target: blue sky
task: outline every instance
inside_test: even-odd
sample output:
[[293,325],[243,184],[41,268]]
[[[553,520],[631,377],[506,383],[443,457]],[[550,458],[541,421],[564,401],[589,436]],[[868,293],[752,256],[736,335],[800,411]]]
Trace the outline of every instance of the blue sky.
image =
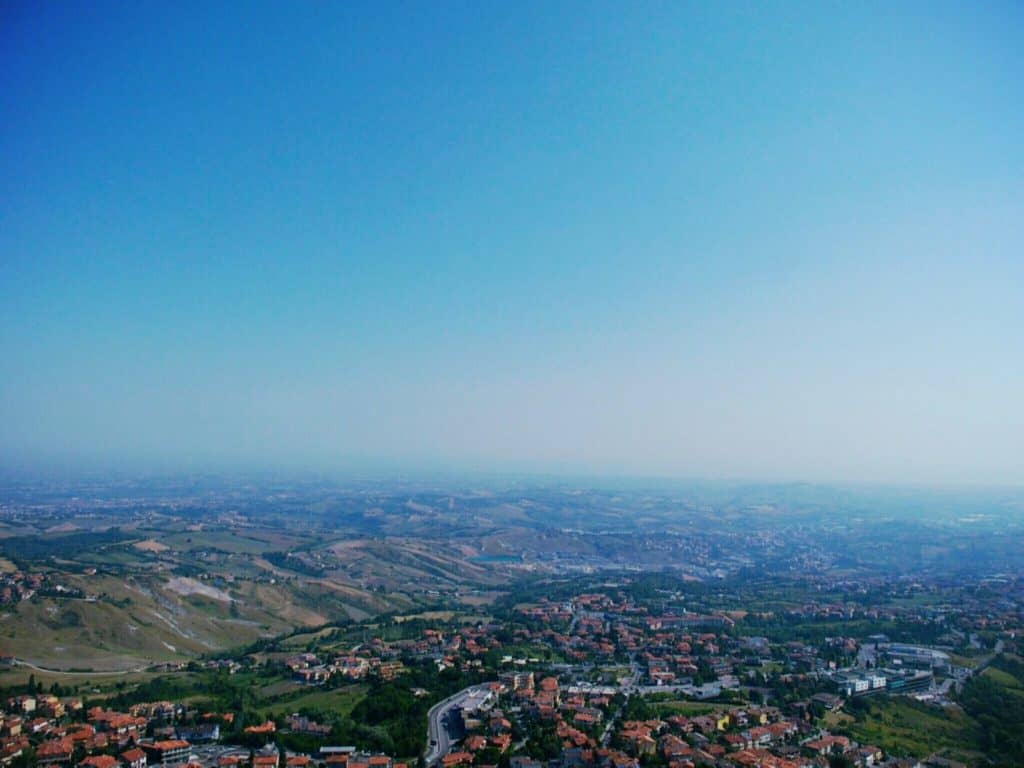
[[402,467],[867,482],[1020,483],[1024,473],[1024,9],[1018,3],[449,3],[5,4],[0,21],[0,458],[10,466],[91,463],[115,466]]

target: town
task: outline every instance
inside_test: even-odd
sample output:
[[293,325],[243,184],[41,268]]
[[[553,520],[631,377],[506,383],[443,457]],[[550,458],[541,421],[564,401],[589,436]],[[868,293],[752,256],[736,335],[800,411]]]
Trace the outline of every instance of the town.
[[[499,766],[503,768],[824,768],[828,766],[955,766],[969,764],[970,746],[927,730],[937,721],[959,722],[977,687],[996,678],[1018,691],[1024,667],[1018,659],[1020,582],[1005,577],[954,593],[935,586],[889,584],[890,607],[858,608],[855,600],[808,600],[781,615],[729,607],[722,591],[676,579],[620,576],[551,582],[548,596],[521,602],[514,592],[479,616],[438,611],[294,632],[232,654],[157,665],[137,684],[80,682],[43,684],[33,675],[5,700],[1,760],[6,765],[30,765],[143,768],[148,765],[190,765],[199,768],[301,768],[312,765],[364,768]],[[891,716],[924,726],[924,732],[879,729]],[[910,747],[933,737],[937,750],[914,757]],[[17,658],[5,657],[8,674],[26,671]],[[846,626],[840,635],[821,631]]]

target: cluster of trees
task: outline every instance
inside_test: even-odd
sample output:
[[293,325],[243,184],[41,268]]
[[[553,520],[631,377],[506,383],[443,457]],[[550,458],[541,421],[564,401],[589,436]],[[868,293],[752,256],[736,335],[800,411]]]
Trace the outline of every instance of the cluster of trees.
[[981,729],[982,749],[991,756],[998,766],[1024,766],[1024,661],[1002,655],[993,660],[991,667],[1011,675],[1018,684],[1011,686],[994,677],[982,674],[974,676],[966,685],[961,696],[961,703],[965,711],[976,719]]
[[300,557],[296,556],[290,556],[289,553],[281,551],[272,551],[264,554],[263,557],[272,564],[281,568],[313,577],[318,577],[324,575],[324,569],[308,563]]
[[920,644],[937,644],[940,637],[950,630],[945,624],[929,621],[856,619],[850,620],[781,614],[766,617],[750,614],[735,626],[731,634],[755,634],[770,637],[773,643],[796,641],[812,645],[823,645],[826,638],[840,635],[861,637],[885,633],[892,641]]
[[[432,663],[412,663],[407,672],[394,681],[375,680],[349,717],[342,717],[337,711],[312,709],[301,712],[332,727],[331,734],[325,738],[305,734],[279,733],[275,737],[279,745],[297,751],[312,752],[325,742],[351,744],[363,749],[409,757],[419,755],[425,746],[427,712],[434,703],[470,684],[482,681],[478,674],[465,674],[453,669],[438,672]],[[204,700],[197,710],[207,709],[237,713],[234,724],[221,732],[223,740],[253,747],[261,746],[266,737],[244,734],[244,726],[263,720],[256,712],[269,703],[256,695],[260,681],[269,682],[280,677],[283,669],[265,668],[231,676],[225,671],[192,670],[191,676],[161,676],[140,684],[136,688],[120,690],[106,702],[107,706],[123,710],[138,702],[162,700],[180,701],[201,692]],[[416,696],[411,691],[418,688],[428,691],[428,695]],[[285,711],[289,711],[286,700],[282,700]]]
[[119,692],[108,700],[104,705],[123,711],[135,703],[164,700],[178,701],[201,694],[203,698],[203,708],[214,711],[242,713],[258,704],[256,693],[258,679],[262,678],[269,682],[279,676],[280,670],[264,668],[254,673],[231,675],[225,670],[200,670],[198,665],[190,665],[190,676],[172,675],[162,676],[143,682],[129,690],[124,682],[116,684]]
[[62,560],[71,560],[91,549],[118,544],[134,538],[117,528],[112,528],[106,531],[78,532],[51,537],[37,536],[17,536],[0,541],[0,554],[15,562],[23,569],[54,558]]
[[[425,749],[427,713],[432,705],[467,686],[482,680],[479,674],[466,674],[452,668],[439,672],[431,663],[409,663],[407,672],[394,681],[375,680],[348,717],[329,710],[313,708],[302,709],[301,713],[331,726],[331,733],[326,739],[298,734],[277,734],[278,744],[293,750],[307,752],[314,751],[320,743],[351,744],[361,749],[381,752],[404,757],[416,757]],[[426,690],[427,694],[419,696],[412,694],[414,689]]]
[[538,760],[545,761],[556,758],[562,753],[562,741],[557,735],[554,725],[544,725],[535,722],[531,724],[527,734],[526,752],[528,756]]
[[20,695],[42,695],[44,691],[57,696],[69,696],[75,692],[73,688],[63,686],[55,682],[51,683],[48,689],[44,688],[43,683],[37,680],[34,673],[30,673],[26,683],[7,687],[0,687],[0,700],[6,700],[8,697]]

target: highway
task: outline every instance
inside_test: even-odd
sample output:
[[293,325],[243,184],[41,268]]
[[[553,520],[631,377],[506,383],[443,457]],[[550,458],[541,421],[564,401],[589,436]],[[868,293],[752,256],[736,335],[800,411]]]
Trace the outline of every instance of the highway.
[[428,745],[424,757],[426,767],[430,768],[439,762],[440,758],[449,752],[454,744],[458,741],[459,735],[453,732],[457,725],[452,718],[455,709],[461,705],[474,692],[488,689],[490,684],[485,683],[468,687],[434,705],[428,712]]

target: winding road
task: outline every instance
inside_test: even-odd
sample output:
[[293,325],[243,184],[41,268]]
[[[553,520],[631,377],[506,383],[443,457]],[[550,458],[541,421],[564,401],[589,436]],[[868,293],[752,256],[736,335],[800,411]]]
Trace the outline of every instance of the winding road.
[[126,669],[103,671],[75,671],[42,667],[26,660],[15,658],[12,665],[19,666],[23,666],[36,671],[44,673],[74,676],[110,676],[132,674],[147,671],[152,665],[152,663],[148,663],[142,666]]

